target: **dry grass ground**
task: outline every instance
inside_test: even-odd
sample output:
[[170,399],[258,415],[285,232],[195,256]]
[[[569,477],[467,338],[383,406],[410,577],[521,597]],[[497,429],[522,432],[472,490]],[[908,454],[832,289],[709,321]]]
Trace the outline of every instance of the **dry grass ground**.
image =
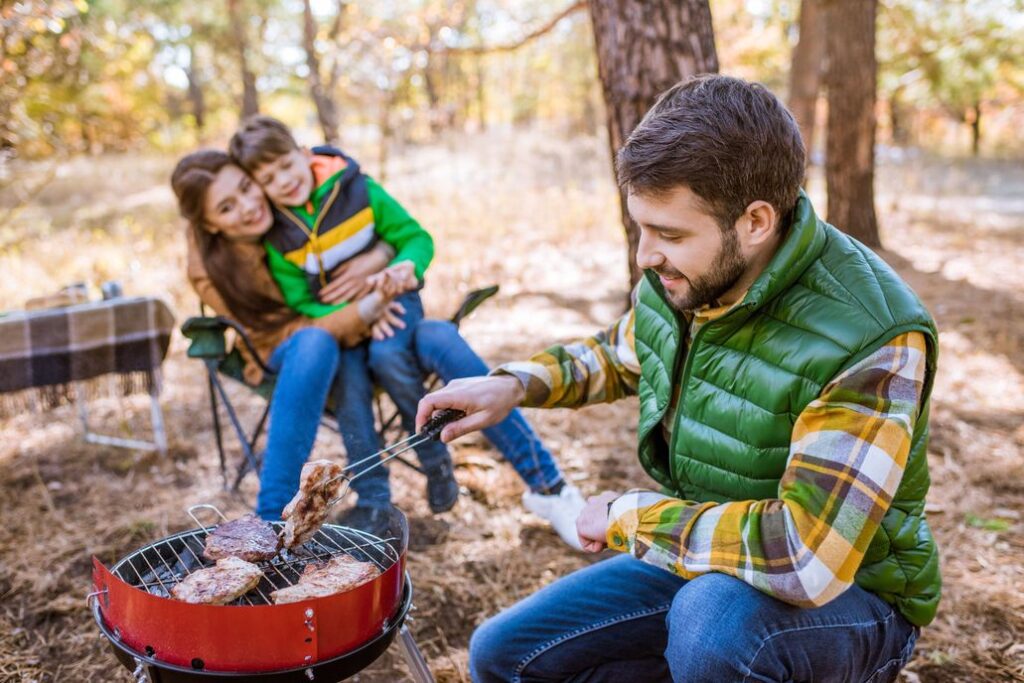
[[[914,285],[938,318],[943,344],[933,415],[931,522],[941,543],[946,589],[938,619],[923,635],[905,681],[1024,681],[1024,425],[1024,271],[1024,209],[1019,198],[1024,172],[1017,166],[920,162],[883,167],[879,184],[887,259]],[[184,356],[184,342],[176,336],[167,363],[163,402],[172,443],[168,458],[82,444],[71,408],[18,416],[0,427],[0,681],[129,681],[113,660],[85,608],[91,555],[109,563],[141,545],[190,525],[185,506],[212,501],[230,513],[242,512],[255,491],[251,479],[238,499],[221,492],[201,367]],[[393,161],[386,185],[434,232],[440,249],[424,295],[430,312],[445,316],[467,288],[498,282],[503,292],[465,324],[466,337],[491,362],[522,357],[547,342],[588,334],[615,317],[624,302],[626,272],[615,197],[602,141],[553,142],[537,133],[454,140],[446,145],[402,152]],[[105,158],[73,161],[57,169],[51,183],[17,212],[13,190],[0,194],[1,309],[74,280],[120,279],[128,292],[165,296],[182,320],[196,309],[183,278],[183,240],[166,185],[170,159]],[[418,608],[411,626],[439,681],[465,681],[468,636],[480,620],[589,560],[566,550],[542,523],[520,508],[521,483],[482,440],[468,437],[452,447],[465,494],[453,511],[433,518],[426,509],[419,479],[393,470],[396,499],[410,516],[414,536],[409,558]],[[569,475],[587,492],[645,483],[635,458],[634,401],[580,411],[530,412],[530,417]],[[146,401],[136,398],[96,401],[93,411],[106,430],[143,433],[147,423]],[[402,681],[405,666],[394,649],[360,677],[364,681]],[[339,458],[343,451],[335,436],[321,434],[316,455]],[[48,171],[39,165],[14,169],[24,190]],[[254,420],[259,403],[237,389],[245,419]]]

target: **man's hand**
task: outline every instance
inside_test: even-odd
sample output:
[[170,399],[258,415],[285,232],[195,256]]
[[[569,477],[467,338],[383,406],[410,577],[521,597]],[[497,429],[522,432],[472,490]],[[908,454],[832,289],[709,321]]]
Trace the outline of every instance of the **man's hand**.
[[334,304],[346,301],[354,301],[364,296],[372,290],[372,283],[368,281],[369,277],[385,268],[392,257],[393,251],[383,243],[379,243],[377,246],[344,262],[331,271],[328,284],[319,291],[318,297],[321,302],[327,304]]
[[606,538],[608,523],[608,505],[622,494],[616,492],[606,491],[596,496],[589,497],[585,506],[577,519],[576,525],[583,551],[595,553],[599,552],[606,547]]
[[427,395],[420,401],[416,418],[417,432],[436,411],[448,408],[458,409],[466,413],[466,417],[445,426],[441,433],[441,440],[447,443],[467,433],[492,426],[504,420],[514,408],[520,404],[526,393],[518,378],[509,375],[477,377],[454,380],[440,390]]

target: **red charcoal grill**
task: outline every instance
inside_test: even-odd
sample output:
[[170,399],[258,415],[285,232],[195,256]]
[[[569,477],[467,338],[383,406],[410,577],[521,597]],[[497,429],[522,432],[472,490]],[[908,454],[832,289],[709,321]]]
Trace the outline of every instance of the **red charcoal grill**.
[[[412,603],[412,586],[404,565],[409,532],[404,516],[396,510],[392,520],[393,538],[383,539],[343,526],[325,524],[310,541],[259,565],[265,574],[257,588],[228,605],[221,606],[186,603],[169,597],[169,589],[190,573],[213,564],[201,556],[208,530],[199,528],[172,535],[132,552],[109,570],[94,557],[92,612],[104,636],[110,641],[115,655],[132,672],[139,683],[207,682],[213,679],[237,679],[273,683],[340,680],[356,674],[377,659],[398,635],[416,683],[432,683],[433,678],[404,622]],[[295,583],[306,564],[329,559],[344,554],[376,563],[382,574],[353,590],[325,597],[281,605],[270,603],[270,591]],[[284,523],[273,523],[279,532]]]
[[[161,539],[129,554],[108,569],[94,556],[93,591],[89,596],[93,615],[118,660],[134,674],[137,683],[206,683],[212,679],[231,679],[273,683],[344,680],[369,666],[399,636],[412,676],[417,683],[433,683],[433,677],[404,622],[412,605],[412,583],[405,569],[409,527],[404,515],[396,509],[390,522],[391,537],[383,539],[352,528],[327,523],[305,544],[258,564],[264,573],[258,586],[229,605],[192,604],[170,598],[170,588],[195,571],[215,564],[201,556],[209,530],[202,526]],[[349,591],[289,604],[272,604],[271,591],[296,583],[307,563],[324,561],[345,554],[377,564],[381,575]],[[462,415],[451,411],[431,421],[422,432],[382,451],[381,464],[426,438],[436,438],[442,426]],[[285,524],[275,521],[272,525],[279,533]]]

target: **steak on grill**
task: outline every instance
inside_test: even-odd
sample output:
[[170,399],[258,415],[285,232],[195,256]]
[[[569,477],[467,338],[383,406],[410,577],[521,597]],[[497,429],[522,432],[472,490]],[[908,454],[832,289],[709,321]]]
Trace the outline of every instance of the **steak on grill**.
[[250,562],[256,562],[273,558],[278,552],[281,542],[274,528],[268,523],[251,514],[220,525],[206,537],[204,556],[211,560],[218,560],[228,557],[235,557]]
[[282,512],[282,518],[286,520],[283,535],[284,547],[293,548],[309,540],[323,524],[328,514],[328,503],[337,495],[342,483],[340,479],[325,485],[327,481],[343,473],[343,466],[331,461],[322,459],[308,462],[302,467],[299,490]]
[[171,588],[171,594],[174,598],[190,603],[201,604],[224,605],[231,602],[256,587],[263,575],[262,571],[254,564],[235,557],[227,557],[217,561],[215,566],[199,570],[190,574],[179,583]]
[[361,562],[348,555],[342,555],[331,559],[325,563],[307,565],[297,584],[273,591],[270,596],[276,604],[290,603],[313,598],[323,597],[351,590],[380,576],[380,569],[371,562]]

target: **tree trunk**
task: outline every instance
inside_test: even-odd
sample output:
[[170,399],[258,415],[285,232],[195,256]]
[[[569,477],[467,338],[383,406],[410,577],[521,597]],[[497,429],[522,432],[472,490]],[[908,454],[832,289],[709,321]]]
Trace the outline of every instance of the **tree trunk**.
[[826,74],[829,110],[827,127],[826,168],[829,222],[871,247],[880,247],[880,242],[873,193],[874,167],[876,74],[875,35],[877,0],[829,0],[826,11],[828,68]]
[[[615,154],[661,93],[681,80],[700,73],[717,72],[718,65],[708,0],[588,0],[594,33],[599,72],[606,108],[607,125],[613,160]],[[635,284],[643,273],[635,263],[640,230],[628,215],[625,192],[620,190],[621,212],[628,243],[630,285]]]
[[440,133],[440,109],[441,109],[437,70],[434,52],[427,50],[427,57],[422,73],[425,92],[427,96],[428,104],[427,115],[431,138],[436,138]]
[[193,46],[189,44],[188,48],[189,54],[189,64],[186,70],[186,74],[188,82],[188,96],[191,106],[192,113],[197,131],[201,137],[205,124],[205,101],[203,92],[196,72],[195,59],[195,50]]
[[241,115],[243,119],[258,113],[259,107],[255,76],[248,63],[248,42],[245,29],[245,21],[239,11],[239,0],[227,0],[229,19],[232,29],[239,60],[243,89]]
[[329,93],[322,80],[320,63],[315,44],[317,29],[311,6],[310,0],[303,0],[303,43],[306,56],[306,62],[309,72],[308,79],[311,95],[315,105],[319,122],[322,129],[325,142],[331,145],[340,144],[338,114],[331,92]]
[[809,162],[812,157],[815,127],[815,115],[825,54],[825,12],[820,0],[801,0],[798,42],[793,50],[790,76],[789,107],[799,125]]
[[380,110],[378,114],[379,143],[378,150],[378,170],[377,179],[381,184],[386,182],[391,139],[393,135],[393,130],[391,118],[391,113],[396,97],[396,93],[392,92],[382,101]]
[[903,95],[905,88],[903,85],[898,85],[891,93],[889,101],[889,117],[892,140],[893,144],[900,147],[908,146],[910,140],[909,131],[907,127],[906,105],[904,104]]
[[474,58],[475,68],[475,90],[479,129],[481,132],[487,130],[487,114],[486,110],[487,106],[485,76],[482,57],[478,56]]
[[981,130],[980,126],[981,116],[980,101],[979,103],[975,103],[972,109],[973,118],[971,122],[972,142],[972,155],[978,158],[980,150]]

